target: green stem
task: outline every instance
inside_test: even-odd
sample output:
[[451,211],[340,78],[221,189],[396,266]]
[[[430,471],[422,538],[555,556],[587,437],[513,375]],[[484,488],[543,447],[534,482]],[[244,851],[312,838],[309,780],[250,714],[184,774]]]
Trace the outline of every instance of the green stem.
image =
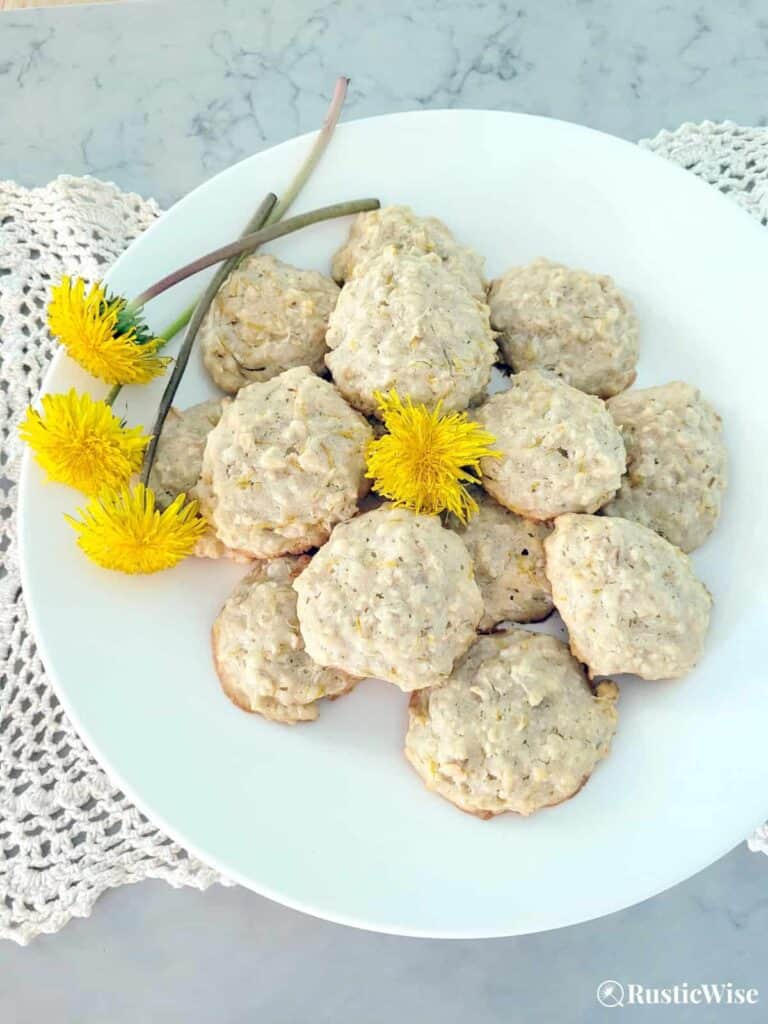
[[[188,265],[189,272],[184,268],[171,277],[184,271],[187,276],[225,259],[234,264],[240,253],[253,251],[265,242],[301,229],[321,221],[379,207],[379,201],[368,199],[336,204],[300,215],[243,236],[241,240],[230,244]],[[141,480],[146,485],[152,468],[162,427],[185,369],[197,330],[207,307],[229,272],[228,267],[218,280],[218,275],[214,278],[196,308],[172,373],[162,397],[152,437],[146,453],[142,469]],[[264,202],[274,201],[274,197],[270,194]]]
[[298,215],[278,224],[272,224],[215,250],[181,267],[157,281],[134,299],[132,305],[141,306],[182,281],[224,260],[253,251],[265,243],[319,222],[377,209],[380,205],[379,200],[373,197],[334,204]]
[[[238,263],[238,257],[231,257],[218,268],[198,302],[192,306],[193,311],[171,375],[167,383],[161,399],[152,432],[151,439],[144,456],[141,475],[141,482],[147,485],[163,427],[185,369],[201,324],[212,302],[226,279]],[[259,229],[265,224],[277,201],[277,197],[270,192],[264,199],[247,225],[244,233],[247,234]]]
[[[275,202],[266,220],[261,220],[263,202],[245,228],[244,234],[248,234],[262,227],[277,223],[291,207],[314,171],[330,142],[344,104],[350,79],[341,75],[336,82],[332,98],[323,124],[306,158],[280,199]],[[194,301],[158,337],[164,340],[161,348],[189,322],[198,306],[198,300]],[[237,256],[235,265],[230,260],[213,280],[219,280],[219,287],[234,267],[240,264],[248,253],[242,252]],[[121,391],[122,385],[116,384],[110,390],[105,400],[111,406]],[[139,310],[143,304],[141,295],[127,303],[128,308]]]
[[162,349],[169,341],[173,339],[178,332],[184,328],[189,321],[194,311],[196,303],[193,302],[181,313],[177,317],[158,337],[161,341],[161,345],[158,346],[158,350]]
[[[196,303],[192,303],[160,334],[157,337],[161,339],[161,343],[158,347],[158,351],[164,347],[189,321],[195,309]],[[114,384],[110,389],[105,399],[106,404],[111,407],[122,389],[123,384]]]
[[[146,484],[155,456],[160,434],[186,365],[201,322],[210,304],[231,271],[240,264],[247,254],[264,242],[325,218],[315,215],[326,211],[317,211],[292,220],[293,226],[283,225],[284,230],[254,242],[254,235],[259,235],[261,229],[277,224],[291,207],[316,168],[330,142],[346,98],[349,78],[342,76],[337,79],[325,120],[306,158],[279,201],[270,192],[247,224],[242,241],[249,237],[254,244],[229,256],[214,276],[200,299],[191,304],[158,336],[162,341],[161,348],[189,323],[188,328],[173,370],[161,400],[150,444],[145,455],[141,480]],[[211,265],[216,259],[190,270],[194,263],[164,278],[165,287],[169,287],[188,276]],[[151,298],[159,294],[164,288],[158,289],[159,282],[128,303],[128,308],[138,310]],[[329,216],[336,216],[378,208],[378,200],[369,200],[370,205],[340,204],[338,208],[347,207],[343,211]],[[106,403],[112,406],[123,386],[117,383],[108,392]]]

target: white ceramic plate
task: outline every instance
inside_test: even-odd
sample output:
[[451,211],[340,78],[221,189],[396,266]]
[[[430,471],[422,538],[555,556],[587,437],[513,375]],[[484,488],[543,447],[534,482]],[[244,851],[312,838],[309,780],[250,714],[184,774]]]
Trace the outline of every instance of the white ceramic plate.
[[[394,115],[344,125],[301,201],[300,209],[371,194],[444,218],[459,238],[486,255],[489,275],[540,255],[612,274],[636,303],[643,326],[639,386],[683,378],[700,386],[723,413],[731,459],[731,483],[720,525],[694,562],[717,602],[702,665],[683,682],[623,684],[615,749],[578,798],[527,820],[509,816],[482,823],[426,791],[401,754],[407,698],[392,686],[370,680],[342,700],[323,706],[317,723],[288,729],[240,712],[222,696],[210,661],[209,626],[243,567],[190,560],[172,572],[134,579],[98,570],[83,559],[61,514],[78,501],[73,491],[43,484],[38,468],[27,458],[22,479],[21,527],[24,587],[43,657],[63,704],[97,757],[143,810],[181,843],[230,877],[282,903],[336,921],[399,934],[462,937],[512,935],[579,922],[633,904],[693,874],[735,846],[768,812],[768,684],[768,608],[765,534],[768,352],[768,236],[729,201],[688,174],[622,141],[562,122],[495,112],[450,111]],[[236,235],[264,192],[283,188],[307,147],[299,138],[236,165],[187,196],[131,247],[108,276],[111,286],[128,296],[182,262]],[[349,225],[341,222],[310,229],[272,246],[277,254],[302,266],[326,270]],[[128,390],[123,406],[131,422],[149,425],[161,386]],[[198,292],[200,279],[153,303],[150,322],[158,330]],[[179,395],[179,405],[192,404],[213,391],[194,357]],[[46,379],[48,391],[89,384],[69,360],[58,358]]]

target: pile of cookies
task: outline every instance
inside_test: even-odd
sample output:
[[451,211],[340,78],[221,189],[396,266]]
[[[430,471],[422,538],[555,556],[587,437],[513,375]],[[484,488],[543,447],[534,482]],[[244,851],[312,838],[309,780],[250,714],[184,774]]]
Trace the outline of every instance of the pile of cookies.
[[[485,817],[510,811],[525,815],[573,796],[609,751],[617,720],[617,684],[598,678],[627,672],[649,680],[682,676],[702,653],[712,602],[686,554],[704,542],[716,524],[727,475],[720,418],[694,387],[680,381],[633,392],[640,331],[635,311],[610,278],[542,260],[511,269],[486,288],[481,257],[458,244],[445,224],[397,205],[360,215],[333,261],[333,280],[259,253],[246,258],[217,296],[200,331],[204,366],[227,397],[171,414],[160,443],[151,484],[166,503],[182,490],[198,498],[210,528],[197,553],[252,563],[212,626],[214,659],[223,690],[239,707],[282,723],[314,720],[323,699],[340,697],[368,675],[388,681],[411,695],[405,754],[428,787],[466,811]],[[499,457],[484,459],[478,514],[465,524],[375,502],[365,475],[366,447],[378,430],[376,393],[393,389],[417,403],[466,410],[495,437]],[[518,626],[546,618],[556,608],[568,629],[569,644]],[[492,367],[500,360],[511,372],[506,390],[487,396]]]

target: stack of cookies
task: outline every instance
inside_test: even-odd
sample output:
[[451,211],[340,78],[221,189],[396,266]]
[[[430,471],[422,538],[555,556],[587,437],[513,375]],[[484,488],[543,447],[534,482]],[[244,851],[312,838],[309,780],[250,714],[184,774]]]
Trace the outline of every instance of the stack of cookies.
[[[323,700],[339,698],[365,676],[387,681],[410,695],[405,754],[427,786],[464,810],[485,818],[508,811],[526,815],[574,796],[608,752],[616,727],[618,686],[605,677],[628,673],[650,680],[682,676],[695,665],[702,651],[713,601],[687,557],[715,528],[727,476],[720,418],[694,387],[680,382],[631,392],[639,351],[639,325],[631,305],[610,278],[540,259],[509,270],[486,289],[482,257],[457,243],[444,223],[395,206],[360,215],[333,263],[333,279],[260,254],[249,256],[231,276],[209,312],[201,332],[204,366],[227,396],[172,414],[161,439],[151,484],[166,503],[183,491],[198,498],[210,528],[197,553],[252,563],[213,626],[214,663],[225,694],[241,708],[281,723],[315,720]],[[366,448],[378,429],[376,394],[393,389],[419,403],[465,410],[495,437],[498,457],[484,459],[478,514],[466,524],[367,500]],[[570,643],[519,627],[549,617],[554,608],[564,620]],[[487,395],[495,362],[511,371],[505,391]]]

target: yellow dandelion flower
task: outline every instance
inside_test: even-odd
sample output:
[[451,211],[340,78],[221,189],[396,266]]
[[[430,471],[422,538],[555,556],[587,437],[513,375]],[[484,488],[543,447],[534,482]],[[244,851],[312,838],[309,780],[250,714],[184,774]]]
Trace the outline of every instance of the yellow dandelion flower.
[[132,475],[139,470],[144,451],[150,439],[140,427],[126,428],[105,401],[95,401],[87,394],[79,394],[73,389],[67,393],[46,395],[41,398],[41,412],[30,406],[19,428],[20,438],[27,443],[50,481],[66,484],[90,495],[105,488],[117,488],[127,483]]
[[394,389],[387,395],[375,394],[387,433],[369,443],[367,451],[367,477],[373,481],[373,489],[399,506],[424,514],[435,514],[448,510],[464,523],[477,511],[477,505],[465,485],[481,482],[480,458],[500,456],[490,447],[496,439],[478,424],[468,419],[468,414],[455,412],[442,415],[440,402],[432,412],[424,405],[414,405],[409,397],[403,402]]
[[135,487],[104,492],[99,497],[91,499],[85,508],[78,510],[79,519],[65,516],[78,534],[78,544],[87,557],[101,567],[130,574],[153,573],[173,566],[192,552],[206,528],[206,522],[198,513],[197,501],[185,502],[186,496],[182,493],[163,512],[156,508],[154,492],[140,484]]
[[94,283],[86,293],[86,284],[80,277],[74,281],[65,275],[59,284],[53,287],[48,308],[48,322],[51,333],[59,340],[69,355],[91,375],[111,384],[143,384],[162,374],[169,360],[156,354],[164,343],[164,339],[152,337],[138,311],[130,307],[124,298],[110,296],[102,284]]

